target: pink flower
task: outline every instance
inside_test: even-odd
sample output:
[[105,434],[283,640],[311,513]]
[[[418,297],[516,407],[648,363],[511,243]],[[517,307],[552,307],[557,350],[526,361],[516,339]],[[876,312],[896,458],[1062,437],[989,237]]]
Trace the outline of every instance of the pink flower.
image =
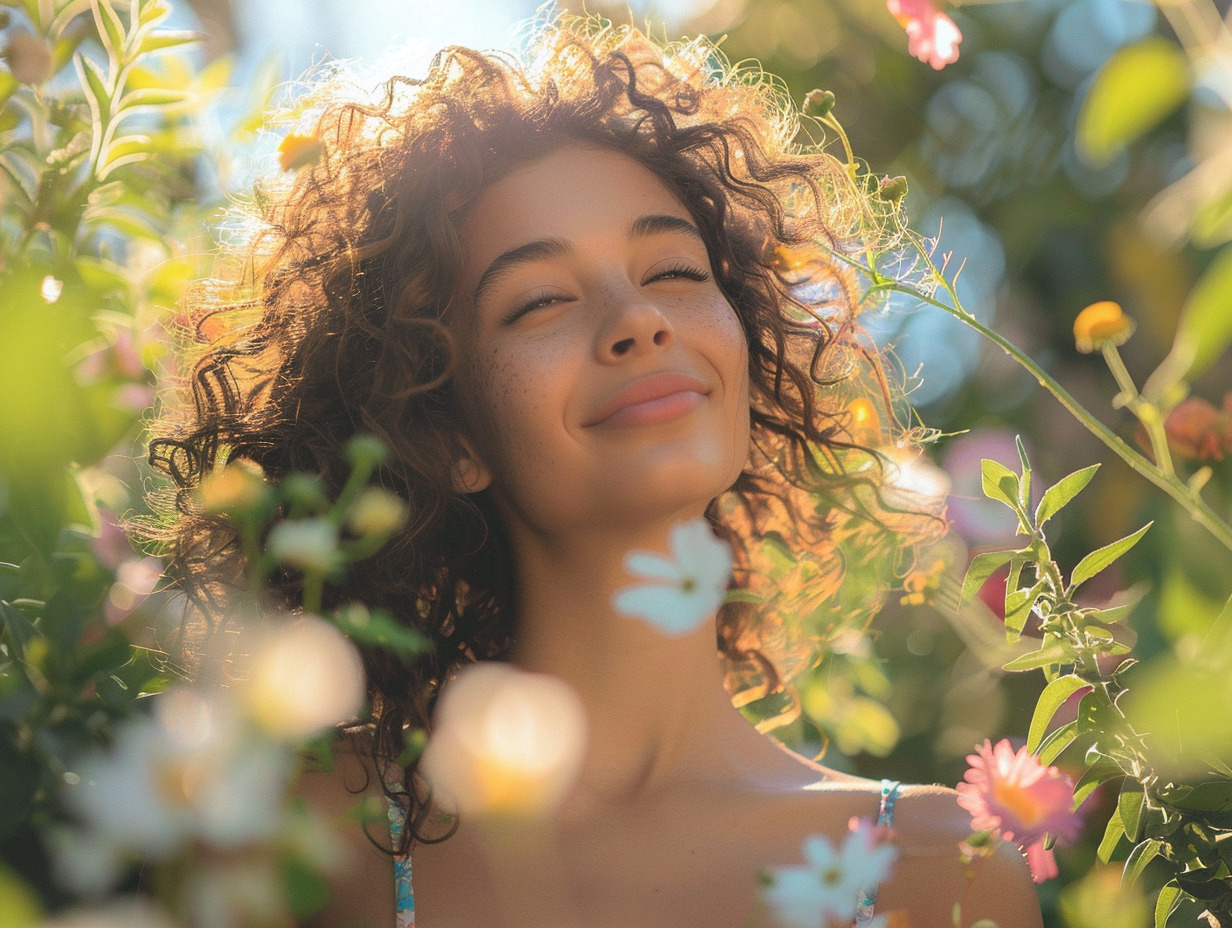
[[1045,847],[1044,841],[1040,840],[1028,846],[1025,850],[1028,866],[1034,882],[1042,883],[1057,876],[1059,872],[1053,852]]
[[938,70],[957,60],[962,34],[952,19],[935,8],[931,0],[887,0],[887,9],[905,30],[909,39],[908,49],[911,54]]
[[1226,454],[1232,454],[1232,392],[1225,398],[1222,412],[1207,400],[1190,396],[1174,408],[1165,419],[1164,427],[1168,442],[1173,451],[1186,457],[1204,461],[1222,461]]
[[1011,839],[1026,851],[1037,880],[1051,869],[1041,843],[1047,833],[1064,842],[1073,842],[1081,832],[1082,820],[1072,809],[1073,787],[1071,779],[1053,766],[1045,766],[1024,747],[1015,753],[1007,738],[993,746],[988,739],[967,760],[970,766],[957,788],[959,804],[972,815],[972,828],[978,831],[996,831],[1006,839]]

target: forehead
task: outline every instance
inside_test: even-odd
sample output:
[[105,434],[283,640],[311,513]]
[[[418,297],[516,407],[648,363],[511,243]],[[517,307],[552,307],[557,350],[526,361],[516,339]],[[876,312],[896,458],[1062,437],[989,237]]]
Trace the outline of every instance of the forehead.
[[604,148],[570,143],[534,161],[522,165],[484,189],[460,227],[468,283],[473,284],[486,265],[508,249],[539,239],[561,239],[573,242],[623,237],[635,219],[648,214],[670,215],[693,221],[688,211],[657,175],[630,156]]

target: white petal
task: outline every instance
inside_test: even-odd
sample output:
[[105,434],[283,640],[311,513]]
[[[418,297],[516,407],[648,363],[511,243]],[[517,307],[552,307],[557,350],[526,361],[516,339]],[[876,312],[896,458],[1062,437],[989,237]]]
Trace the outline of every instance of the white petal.
[[651,552],[641,551],[632,551],[626,555],[624,563],[626,571],[632,575],[648,579],[664,580],[678,582],[681,578],[681,571],[673,561]]

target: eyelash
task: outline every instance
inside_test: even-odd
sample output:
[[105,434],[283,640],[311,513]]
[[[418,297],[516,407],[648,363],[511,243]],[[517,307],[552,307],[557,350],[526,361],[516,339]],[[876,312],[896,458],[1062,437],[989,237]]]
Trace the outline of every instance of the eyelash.
[[[711,275],[707,272],[685,264],[677,264],[661,270],[646,280],[644,284],[666,279],[682,278],[700,282],[708,281]],[[515,309],[504,321],[506,325],[511,324],[530,312],[565,298],[554,294],[542,294],[532,298]]]

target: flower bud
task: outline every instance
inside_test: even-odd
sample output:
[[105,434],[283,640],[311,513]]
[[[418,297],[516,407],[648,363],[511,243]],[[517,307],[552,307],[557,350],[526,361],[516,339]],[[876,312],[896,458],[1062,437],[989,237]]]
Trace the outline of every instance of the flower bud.
[[375,537],[387,536],[401,528],[406,522],[408,511],[406,504],[397,494],[383,488],[371,487],[363,491],[346,513],[345,522],[348,529],[357,536],[366,537]]
[[835,95],[830,90],[813,89],[805,96],[803,106],[804,115],[820,120],[830,113],[834,106],[836,101]]
[[267,544],[268,551],[283,565],[307,572],[329,573],[339,565],[338,530],[332,522],[323,518],[281,521],[270,532]]
[[1190,396],[1173,409],[1166,417],[1164,427],[1169,446],[1177,453],[1189,458],[1205,461],[1221,461],[1226,454],[1232,454],[1232,415],[1221,411],[1204,399]]
[[1099,301],[1084,308],[1076,317],[1073,328],[1077,350],[1084,353],[1090,353],[1107,345],[1121,345],[1133,334],[1135,327],[1134,321],[1125,315],[1120,305],[1112,301]]
[[261,468],[256,463],[246,459],[235,459],[220,470],[216,470],[204,477],[196,491],[197,500],[203,511],[209,514],[233,516],[253,513],[263,506],[267,499],[268,491]]
[[54,72],[54,61],[51,47],[43,38],[25,30],[17,30],[11,37],[4,54],[13,78],[20,83],[31,85],[41,85],[51,78]]
[[352,437],[345,445],[344,454],[347,460],[354,466],[365,464],[371,466],[380,465],[388,456],[388,450],[383,442],[375,436],[367,434],[359,434]]
[[908,185],[905,176],[900,175],[893,177],[883,177],[879,184],[876,195],[878,199],[892,203],[896,203],[902,200],[908,191]]

